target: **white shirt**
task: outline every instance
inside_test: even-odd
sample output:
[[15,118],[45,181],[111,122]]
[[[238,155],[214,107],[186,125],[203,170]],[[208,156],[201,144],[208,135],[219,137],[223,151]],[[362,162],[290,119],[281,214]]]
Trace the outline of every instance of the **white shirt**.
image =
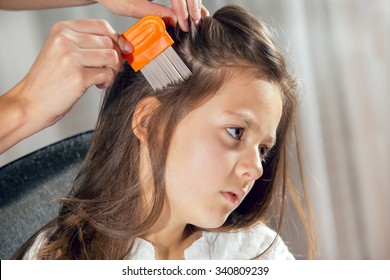
[[[291,260],[295,258],[289,251],[287,247],[280,237],[277,237],[274,244],[263,256],[257,257],[267,249],[275,239],[277,233],[262,223],[251,228],[235,232],[226,232],[222,233],[214,232],[202,232],[202,236],[190,245],[184,252],[184,258],[188,260],[247,260],[251,259],[274,260]],[[136,238],[130,251],[126,258],[130,260],[155,260],[155,251],[153,245],[149,242],[141,238]],[[26,254],[24,259],[35,259],[36,254],[38,249],[44,240],[44,232],[38,236],[30,249]]]
[[[275,260],[291,260],[295,258],[289,251],[287,247],[280,237],[277,238],[274,245],[263,255],[258,258],[255,258],[266,250],[276,237],[276,232],[271,229],[262,223],[251,228],[235,232],[226,232],[222,233],[202,231],[202,236],[190,245],[184,252],[184,258],[188,260],[246,260],[250,259]],[[134,242],[131,250],[126,259],[139,260],[155,260],[155,253],[153,245],[144,239],[136,238]]]

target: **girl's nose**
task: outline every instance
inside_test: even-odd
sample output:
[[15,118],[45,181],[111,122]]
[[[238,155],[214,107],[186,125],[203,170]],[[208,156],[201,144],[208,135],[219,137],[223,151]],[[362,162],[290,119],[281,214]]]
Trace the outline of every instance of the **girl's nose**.
[[246,152],[243,152],[240,158],[236,168],[237,175],[244,178],[248,181],[256,180],[262,176],[263,172],[263,168],[260,155],[259,154],[258,148],[256,146],[256,149],[251,149]]

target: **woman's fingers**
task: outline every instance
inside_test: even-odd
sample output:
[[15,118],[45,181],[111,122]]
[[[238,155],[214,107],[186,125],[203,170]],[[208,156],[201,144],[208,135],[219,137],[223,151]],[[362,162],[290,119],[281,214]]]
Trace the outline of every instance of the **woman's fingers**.
[[200,0],[171,0],[171,4],[176,16],[181,29],[184,31],[188,31],[189,27],[188,26],[188,17],[191,17],[195,24],[197,25],[202,17],[209,15],[209,13],[207,9],[202,5],[202,1]]
[[122,71],[122,61],[121,52],[119,48],[108,35],[96,35],[76,32],[72,30],[67,30],[62,32],[59,36],[66,37],[59,42],[63,46],[69,44],[68,50],[80,65],[87,67],[109,67],[116,71]]
[[70,30],[63,31],[57,36],[63,36],[65,37],[72,42],[73,42],[74,46],[85,49],[111,49],[115,48],[119,50],[119,48],[108,35],[97,35],[85,33],[76,32],[72,30],[68,29]]
[[195,0],[191,1],[187,1],[187,7],[189,14],[189,15],[193,20],[196,25],[198,24],[201,18],[201,14],[202,2],[201,0]]
[[[115,71],[121,71],[122,67],[122,59],[120,45],[124,45],[123,41],[127,41],[120,35],[116,42],[112,38],[116,37],[115,33],[109,25],[104,30],[94,29],[97,25],[95,20],[75,20],[77,21],[61,22],[60,24],[56,24],[51,33],[53,41],[52,49],[54,53],[56,49],[62,55],[72,57],[76,60],[78,64],[84,67],[107,67],[111,68]],[[91,31],[89,34],[84,32],[91,26]],[[132,48],[127,51],[131,52]]]
[[132,6],[134,8],[130,11],[126,11],[128,12],[124,14],[132,17],[141,18],[145,16],[153,14],[158,16],[162,18],[165,22],[173,26],[176,24],[177,19],[173,9],[164,5],[163,5],[146,0],[142,0],[140,1],[136,1],[134,2],[138,2]]
[[80,49],[72,55],[81,66],[85,67],[89,67],[110,68],[116,72],[121,71],[122,64],[122,60],[120,54],[114,49]]
[[84,74],[86,85],[89,86],[96,85],[99,89],[106,88],[112,84],[114,80],[115,74],[115,72],[110,68],[89,68],[85,70],[85,74]]
[[164,21],[173,26],[176,24],[177,19],[173,9],[165,5],[155,3],[149,0],[96,0],[101,4],[107,8],[107,9],[116,14],[130,17],[141,18],[145,16],[153,14],[159,16],[164,19]]
[[202,5],[201,10],[201,16],[202,18],[210,15],[210,14],[206,7]]
[[191,17],[193,21],[197,24],[203,15],[208,15],[208,11],[202,4],[202,0],[170,0],[172,8],[161,4],[155,3],[149,0],[97,0],[100,4],[104,5],[107,9],[116,14],[139,18],[152,14],[159,16],[164,19],[164,21],[173,26],[175,26],[177,22],[183,31],[188,31],[188,17]]
[[186,0],[171,0],[171,4],[174,11],[176,15],[180,28],[184,31],[188,31],[188,29],[189,29],[187,20],[189,15],[189,10],[188,12]]
[[110,38],[114,44],[118,46],[122,53],[128,53],[132,52],[132,48],[131,44],[115,31],[107,21],[102,19],[85,19],[81,20],[76,20],[59,22],[54,25],[50,33],[59,33],[65,31],[71,30],[75,32],[94,35],[105,36]]
[[40,53],[28,73],[20,83],[21,90],[19,96],[24,102],[28,108],[33,108],[30,115],[39,123],[38,128],[46,127],[62,118],[91,86],[107,87],[113,82],[116,72],[120,71],[122,66],[121,50],[119,46],[123,47],[120,37],[107,22],[99,20],[76,20],[58,23],[54,25]]

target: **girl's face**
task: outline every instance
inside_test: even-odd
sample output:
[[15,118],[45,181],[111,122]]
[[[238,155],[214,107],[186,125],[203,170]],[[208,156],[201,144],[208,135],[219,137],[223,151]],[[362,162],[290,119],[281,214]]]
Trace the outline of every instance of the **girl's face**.
[[267,152],[275,143],[276,132],[282,113],[282,101],[279,89],[271,83],[257,79],[248,73],[239,73],[226,82],[220,91],[205,103],[188,114],[178,125],[173,136],[167,162],[166,177],[166,195],[165,213],[178,222],[185,224],[191,224],[204,228],[216,228],[221,226],[225,221],[230,213],[240,204],[251,189],[255,180],[262,176],[263,171],[262,163]]

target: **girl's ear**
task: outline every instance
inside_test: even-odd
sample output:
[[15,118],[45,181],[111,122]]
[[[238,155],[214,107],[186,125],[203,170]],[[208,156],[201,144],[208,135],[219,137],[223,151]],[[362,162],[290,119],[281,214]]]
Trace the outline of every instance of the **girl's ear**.
[[132,121],[132,127],[133,131],[136,136],[141,142],[143,144],[147,147],[147,133],[149,124],[151,117],[155,111],[161,104],[157,98],[151,96],[143,99],[137,104],[134,113]]

